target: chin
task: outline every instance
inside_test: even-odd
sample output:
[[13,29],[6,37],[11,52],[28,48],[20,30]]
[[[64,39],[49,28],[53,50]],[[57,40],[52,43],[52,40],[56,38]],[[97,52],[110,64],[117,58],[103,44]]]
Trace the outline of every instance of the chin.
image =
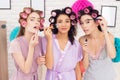
[[69,31],[63,31],[60,33],[65,34],[69,33],[67,32]]
[[86,32],[85,35],[90,35],[90,33]]
[[35,31],[29,31],[30,34],[35,34]]

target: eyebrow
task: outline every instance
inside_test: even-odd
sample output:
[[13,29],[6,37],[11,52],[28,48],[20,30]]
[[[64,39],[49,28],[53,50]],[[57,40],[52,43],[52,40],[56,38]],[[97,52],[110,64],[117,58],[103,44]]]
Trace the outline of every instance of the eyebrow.
[[84,21],[89,20],[94,20],[92,19],[87,19]]
[[[58,19],[60,21],[64,21],[62,19]],[[69,19],[64,19],[67,20],[71,20]]]
[[[29,17],[31,18],[35,18],[36,17]],[[38,19],[39,19],[41,18],[36,18]]]
[[[94,20],[94,19],[85,19],[84,21],[88,21],[88,20]],[[83,21],[82,22],[83,22]]]

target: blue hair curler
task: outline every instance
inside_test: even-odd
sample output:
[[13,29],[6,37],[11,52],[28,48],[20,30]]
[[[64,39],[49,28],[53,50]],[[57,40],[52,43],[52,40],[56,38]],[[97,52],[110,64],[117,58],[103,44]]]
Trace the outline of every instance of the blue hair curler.
[[10,41],[14,40],[17,36],[20,30],[20,27],[18,26],[16,27],[11,31],[9,39]]

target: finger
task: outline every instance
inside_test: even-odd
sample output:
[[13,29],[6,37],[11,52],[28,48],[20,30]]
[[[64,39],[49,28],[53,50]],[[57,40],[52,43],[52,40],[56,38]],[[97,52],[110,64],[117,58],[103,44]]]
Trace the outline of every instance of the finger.
[[40,57],[39,60],[45,60],[45,57]]
[[47,27],[44,27],[44,34],[47,30]]
[[41,59],[38,61],[43,62],[44,61],[45,63],[45,59]]
[[31,40],[34,40],[35,36],[34,34],[31,38]]
[[33,39],[37,41],[38,39],[38,30],[36,30],[35,35],[35,39]]
[[49,34],[51,31],[50,27],[47,31]]
[[85,41],[83,45],[83,46],[87,46],[89,44]]
[[36,33],[34,34],[38,35],[38,29],[36,29]]
[[45,59],[45,56],[40,56],[39,59]]
[[53,29],[54,29],[53,25],[52,25],[48,28]]
[[38,39],[38,37],[35,33],[35,36],[34,41],[36,41],[37,43]]
[[39,57],[45,58],[45,56],[41,56]]
[[45,57],[41,57],[38,59],[45,59]]
[[83,46],[87,46],[87,42],[86,44],[85,42]]
[[47,35],[50,30],[51,30],[50,27],[46,27],[48,28],[45,28],[45,32]]

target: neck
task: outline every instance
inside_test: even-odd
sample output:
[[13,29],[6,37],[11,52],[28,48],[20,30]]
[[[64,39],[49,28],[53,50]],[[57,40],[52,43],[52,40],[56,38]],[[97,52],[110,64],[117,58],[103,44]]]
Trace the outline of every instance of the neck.
[[103,33],[98,30],[95,31],[88,36],[93,39],[97,39],[100,38],[101,34]]
[[58,39],[67,40],[68,40],[68,34],[63,34],[59,33],[56,35]]

